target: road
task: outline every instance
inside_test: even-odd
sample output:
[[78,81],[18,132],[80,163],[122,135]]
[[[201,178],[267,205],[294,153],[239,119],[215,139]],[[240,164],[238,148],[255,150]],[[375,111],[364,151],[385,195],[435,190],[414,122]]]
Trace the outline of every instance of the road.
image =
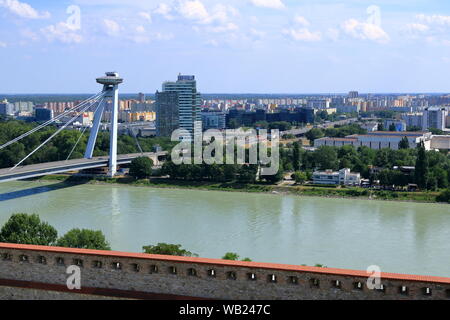
[[[53,162],[24,166],[11,170],[11,168],[4,169],[0,169],[0,183],[5,182],[31,178],[52,174],[89,169],[105,167],[109,165],[109,156],[99,157],[91,159],[77,159],[65,161]],[[158,153],[150,153],[136,154],[118,155],[118,165],[131,163],[133,159],[143,156],[146,156],[156,160],[159,157],[166,156],[168,152],[160,152]]]

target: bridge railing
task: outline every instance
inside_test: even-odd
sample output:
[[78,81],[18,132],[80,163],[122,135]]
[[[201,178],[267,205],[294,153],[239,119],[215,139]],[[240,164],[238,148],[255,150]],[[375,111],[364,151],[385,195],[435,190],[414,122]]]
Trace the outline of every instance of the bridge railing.
[[[377,290],[369,290],[366,284],[369,276],[366,272],[347,270],[234,261],[115,252],[8,244],[0,244],[0,298],[7,292],[20,290],[44,297],[48,297],[50,292],[62,292],[81,299],[87,295],[94,296],[148,299],[178,299],[183,298],[216,299],[254,299],[268,300],[287,299],[291,300],[310,299],[450,299],[450,278],[389,274],[385,273],[381,275],[382,287]],[[68,275],[67,268],[72,265],[79,266],[81,273],[81,290],[69,290],[66,286]]]

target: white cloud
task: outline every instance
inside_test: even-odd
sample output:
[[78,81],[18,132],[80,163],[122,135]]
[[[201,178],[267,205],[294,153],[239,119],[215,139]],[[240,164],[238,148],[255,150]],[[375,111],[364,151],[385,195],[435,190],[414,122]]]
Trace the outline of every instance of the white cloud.
[[210,27],[206,28],[206,32],[207,31],[215,33],[225,32],[234,31],[238,30],[240,28],[235,24],[230,22],[225,24],[213,27]]
[[450,16],[436,15],[428,15],[420,14],[415,17],[419,20],[425,22],[429,24],[435,24],[443,26],[450,26]]
[[281,32],[285,35],[288,36],[294,40],[297,41],[316,42],[321,40],[322,36],[320,32],[313,32],[306,28],[300,28],[298,29],[292,28],[288,29],[285,29]]
[[254,38],[259,39],[257,40],[263,39],[266,35],[266,33],[262,31],[254,29],[255,28],[251,28],[250,31],[250,35]]
[[21,30],[21,32],[20,32],[22,36],[33,41],[35,41],[39,40],[39,38],[38,34],[34,32],[29,29],[23,29],[25,30]]
[[406,25],[406,29],[411,32],[425,32],[429,30],[430,28],[430,27],[424,24],[418,23],[411,23]]
[[165,3],[160,3],[157,7],[157,8],[153,10],[153,13],[159,15],[163,16],[165,19],[169,20],[173,20],[174,18],[171,14],[171,13],[173,10],[171,6]]
[[345,33],[354,38],[364,40],[369,40],[374,41],[380,43],[386,43],[390,41],[389,35],[379,26],[371,23],[361,22],[355,19],[349,19],[342,24],[342,29]]
[[250,2],[254,5],[258,7],[262,7],[276,9],[281,9],[285,8],[285,7],[284,3],[280,0],[250,0]]
[[0,48],[6,48],[7,46],[8,45],[4,42],[0,41]]
[[136,33],[145,33],[146,31],[145,27],[141,25],[142,26],[137,26],[135,29]]
[[150,13],[146,12],[140,12],[138,13],[139,17],[140,17],[144,19],[150,23],[152,22],[152,17]]
[[68,44],[75,43],[79,43],[83,40],[82,36],[75,32],[72,27],[67,24],[63,22],[61,22],[55,25],[51,25],[41,29],[41,33],[50,41],[59,41]]
[[210,19],[210,15],[203,4],[200,0],[188,0],[186,1],[180,1],[178,4],[177,10],[180,15],[186,19],[195,21],[201,23],[209,23]]
[[108,19],[104,19],[103,22],[104,29],[107,34],[111,36],[117,36],[120,32],[122,28],[121,27],[116,21]]
[[39,12],[28,4],[17,0],[0,0],[0,7],[2,7],[6,8],[11,12],[20,17],[24,18],[33,19],[48,18],[50,17],[50,13],[46,11],[44,12]]
[[310,25],[309,21],[304,17],[299,15],[297,15],[294,17],[294,21],[295,23],[306,27]]

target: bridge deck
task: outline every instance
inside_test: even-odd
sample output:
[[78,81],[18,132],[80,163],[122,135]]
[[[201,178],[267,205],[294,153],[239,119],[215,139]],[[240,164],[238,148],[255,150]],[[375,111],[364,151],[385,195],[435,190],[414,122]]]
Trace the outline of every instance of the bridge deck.
[[[4,169],[0,169],[0,183],[4,182],[24,179],[42,176],[50,174],[62,173],[72,171],[104,167],[108,165],[109,161],[109,156],[97,157],[90,159],[77,159],[65,161],[51,162],[24,166],[11,170],[11,168]],[[160,152],[158,153],[131,154],[123,155],[118,155],[118,164],[128,164],[134,159],[141,156],[154,157],[165,156],[167,152]]]

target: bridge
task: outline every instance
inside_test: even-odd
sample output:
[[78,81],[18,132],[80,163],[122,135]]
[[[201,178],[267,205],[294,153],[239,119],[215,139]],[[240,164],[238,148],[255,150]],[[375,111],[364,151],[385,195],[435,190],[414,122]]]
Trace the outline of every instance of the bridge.
[[[0,183],[60,173],[103,167],[109,167],[108,175],[113,178],[116,174],[118,165],[131,163],[133,159],[143,156],[147,156],[153,160],[155,165],[159,165],[161,158],[168,154],[164,152],[156,153],[144,153],[136,136],[134,137],[141,153],[137,154],[117,155],[118,119],[118,87],[123,81],[116,72],[107,72],[105,77],[96,78],[98,83],[103,85],[103,90],[91,97],[83,101],[74,107],[65,111],[52,119],[38,126],[16,138],[0,146],[1,150],[56,122],[64,117],[68,116],[70,119],[45,141],[36,148],[12,168],[4,169],[0,169]],[[85,112],[92,109],[95,110],[93,123],[84,157],[83,159],[77,159],[69,160],[87,128],[82,132],[78,140],[65,161],[52,162],[22,166],[32,155],[38,151],[72,123],[81,115]],[[110,145],[108,157],[93,157],[95,146],[105,107],[105,100],[108,99],[112,101],[112,114],[110,128]]]
[[[38,177],[53,174],[97,168],[107,167],[109,163],[109,157],[95,157],[97,158],[85,159],[76,159],[65,161],[51,162],[20,167],[15,170],[11,170],[11,168],[5,169],[0,169],[0,183]],[[147,157],[153,160],[153,161],[156,166],[160,165],[162,158],[166,156],[168,152],[160,152],[158,153],[148,153],[136,154],[118,155],[117,160],[117,165],[123,165],[131,163],[136,157]]]

